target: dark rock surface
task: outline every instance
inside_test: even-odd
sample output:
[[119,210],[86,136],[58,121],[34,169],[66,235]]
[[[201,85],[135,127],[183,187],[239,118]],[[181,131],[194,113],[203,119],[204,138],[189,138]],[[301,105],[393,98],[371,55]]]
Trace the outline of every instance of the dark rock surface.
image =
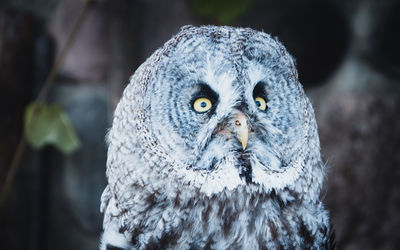
[[400,156],[399,152],[400,144],[400,98],[390,98],[378,94],[368,93],[361,94],[337,92],[331,93],[323,99],[323,103],[316,104],[320,107],[319,121],[322,150],[329,169],[328,182],[328,191],[325,199],[331,211],[331,216],[337,232],[338,244],[339,249],[396,249],[400,244],[398,234],[400,227],[400,218],[398,214],[400,206],[400,187],[399,183],[400,173]]

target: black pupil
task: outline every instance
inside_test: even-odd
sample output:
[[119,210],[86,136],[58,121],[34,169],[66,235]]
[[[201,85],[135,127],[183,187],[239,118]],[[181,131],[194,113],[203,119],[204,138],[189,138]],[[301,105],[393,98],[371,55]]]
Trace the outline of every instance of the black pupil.
[[205,107],[207,106],[207,103],[203,101],[203,102],[200,103],[200,106],[204,108]]
[[256,103],[256,104],[259,108],[261,106],[261,102],[257,100]]

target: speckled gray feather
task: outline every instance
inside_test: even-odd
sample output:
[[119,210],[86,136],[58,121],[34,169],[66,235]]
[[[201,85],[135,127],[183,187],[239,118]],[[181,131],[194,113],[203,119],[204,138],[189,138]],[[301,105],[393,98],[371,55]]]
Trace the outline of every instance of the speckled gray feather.
[[[325,175],[325,167],[321,160],[318,133],[313,109],[298,80],[294,61],[280,42],[265,33],[242,28],[206,26],[198,27],[186,26],[141,65],[132,77],[115,111],[113,124],[108,136],[109,145],[107,167],[108,185],[103,193],[101,210],[104,214],[104,232],[100,248],[115,247],[126,249],[273,249],[333,248],[333,232],[330,226],[328,214],[319,198]],[[239,113],[246,114],[251,131],[246,149],[242,150],[239,142],[230,136],[219,132],[222,127],[230,129],[232,117]],[[202,88],[209,88],[215,95],[212,109],[205,113],[195,112],[192,107],[193,97]],[[259,110],[254,100],[254,89],[261,89],[267,101],[267,111]]]

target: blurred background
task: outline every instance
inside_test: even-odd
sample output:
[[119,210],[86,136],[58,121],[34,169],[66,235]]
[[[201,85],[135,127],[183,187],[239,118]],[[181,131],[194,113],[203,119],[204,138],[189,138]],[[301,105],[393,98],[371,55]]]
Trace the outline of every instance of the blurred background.
[[[100,196],[106,184],[105,172],[106,152],[105,135],[111,124],[113,111],[129,78],[140,64],[184,25],[221,24],[248,27],[264,31],[278,37],[297,61],[299,77],[314,105],[318,123],[323,157],[327,164],[328,172],[323,198],[330,212],[336,231],[339,249],[400,249],[400,31],[400,0],[353,0],[343,1],[325,0],[220,0],[99,0],[90,6],[75,40],[67,54],[47,98],[48,103],[58,103],[65,110],[80,140],[80,149],[66,156],[50,145],[38,150],[27,146],[6,203],[0,209],[0,249],[97,249],[102,225],[102,216],[99,211]],[[65,45],[76,21],[87,1],[79,0],[0,0],[0,188],[4,183],[23,130],[23,117],[26,106],[37,97],[53,64]]]

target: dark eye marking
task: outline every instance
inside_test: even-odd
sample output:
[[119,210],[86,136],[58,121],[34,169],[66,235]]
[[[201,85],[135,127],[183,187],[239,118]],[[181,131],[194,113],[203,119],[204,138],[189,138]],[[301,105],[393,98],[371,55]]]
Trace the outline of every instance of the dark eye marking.
[[266,97],[265,87],[265,83],[261,82],[258,82],[254,88],[253,91],[253,98],[255,99],[257,97],[262,97],[267,100]]
[[[192,96],[191,101],[191,106],[194,111],[198,113],[202,113],[195,110],[194,108],[196,100],[198,100],[201,98],[205,98],[211,101],[211,103],[212,107],[206,112],[212,113],[215,109],[218,103],[219,95],[206,84],[205,83],[201,83],[196,86],[197,90]],[[203,108],[207,106],[207,103],[200,102],[198,105]]]
[[265,90],[265,83],[261,82],[258,82],[254,88],[253,93],[253,98],[258,109],[262,111],[265,111],[267,108],[267,103],[268,101],[266,97],[267,96]]

